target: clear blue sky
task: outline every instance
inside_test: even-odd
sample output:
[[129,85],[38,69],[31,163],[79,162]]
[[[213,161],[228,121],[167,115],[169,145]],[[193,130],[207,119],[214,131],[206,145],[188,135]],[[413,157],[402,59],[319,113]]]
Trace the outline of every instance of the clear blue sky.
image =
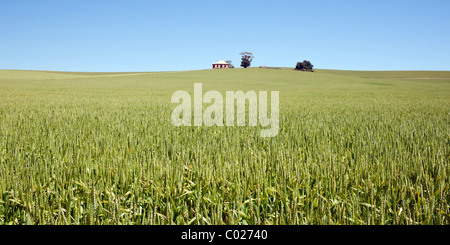
[[282,1],[235,1],[231,0],[183,1],[101,1],[89,0],[38,1],[4,0],[0,5],[0,69],[60,70],[65,71],[156,71],[209,69],[215,60],[232,60],[235,67],[240,65],[240,52],[245,51],[253,52],[255,56],[251,66],[277,66],[294,67],[297,61],[310,60],[316,68],[358,70],[450,70],[450,1],[381,0],[375,1]]

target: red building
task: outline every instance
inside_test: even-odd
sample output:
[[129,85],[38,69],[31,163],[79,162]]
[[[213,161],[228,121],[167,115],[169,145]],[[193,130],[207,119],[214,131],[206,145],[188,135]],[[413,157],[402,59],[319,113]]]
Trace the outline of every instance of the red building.
[[227,62],[223,61],[216,61],[218,62],[214,62],[212,65],[212,68],[215,69],[225,68],[229,68],[229,64]]

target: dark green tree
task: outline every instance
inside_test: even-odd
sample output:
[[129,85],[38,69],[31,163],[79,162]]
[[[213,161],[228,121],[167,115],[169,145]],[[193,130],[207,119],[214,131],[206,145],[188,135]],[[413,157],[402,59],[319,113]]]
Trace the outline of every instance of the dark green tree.
[[242,55],[241,62],[241,67],[247,68],[248,67],[251,65],[251,61],[252,61],[254,57],[252,53],[248,52],[243,52],[239,54]]
[[313,71],[313,66],[310,61],[305,60],[302,62],[297,62],[295,69],[296,70],[304,71],[308,71],[313,72],[314,70]]

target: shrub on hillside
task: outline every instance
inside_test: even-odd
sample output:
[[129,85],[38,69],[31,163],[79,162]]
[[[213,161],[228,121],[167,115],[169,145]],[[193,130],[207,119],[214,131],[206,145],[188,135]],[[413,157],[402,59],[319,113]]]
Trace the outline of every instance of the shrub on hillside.
[[310,61],[305,60],[302,62],[297,62],[297,64],[295,68],[295,70],[303,71],[307,71],[314,72],[313,67],[313,66]]

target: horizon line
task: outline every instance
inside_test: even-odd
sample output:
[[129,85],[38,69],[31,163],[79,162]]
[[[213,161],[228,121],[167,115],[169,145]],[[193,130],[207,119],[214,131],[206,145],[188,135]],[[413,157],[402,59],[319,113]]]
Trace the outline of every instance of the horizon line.
[[[50,70],[28,69],[0,69],[0,71],[26,71],[47,72],[62,72],[85,73],[147,73],[170,72],[185,72],[196,71],[213,70],[217,70],[215,69],[209,68],[207,69],[185,70],[171,70],[149,71],[92,71],[58,70]],[[403,71],[424,71],[445,72],[450,72],[450,70],[402,70],[404,69],[396,70],[364,70],[342,69],[332,69],[316,68],[313,70],[322,70],[341,71],[345,71],[368,72],[380,72]],[[247,67],[253,69],[263,69],[280,68],[287,69],[291,68],[293,70],[296,68],[288,67],[274,67],[266,66],[269,68],[251,67]],[[236,69],[248,69],[246,68],[237,67],[233,68],[228,68],[229,70]]]

